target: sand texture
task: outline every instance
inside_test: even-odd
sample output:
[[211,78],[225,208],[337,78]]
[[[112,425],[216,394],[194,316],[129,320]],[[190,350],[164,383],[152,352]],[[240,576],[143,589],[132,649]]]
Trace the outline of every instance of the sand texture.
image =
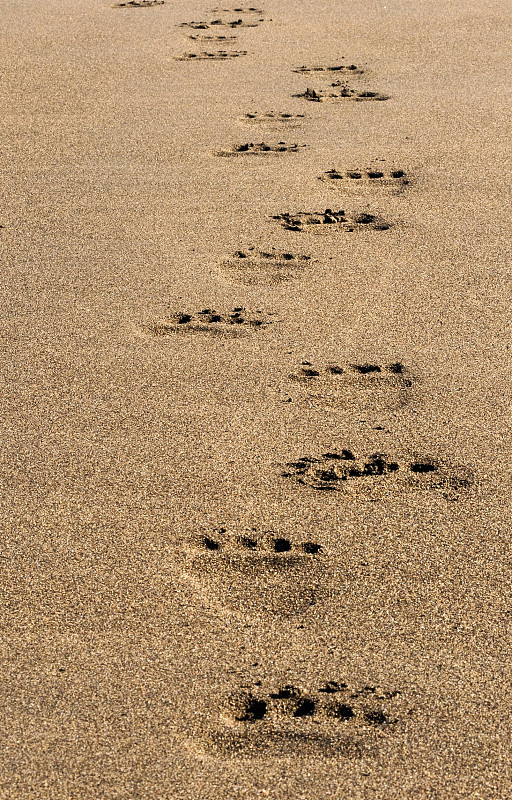
[[373,0],[363,3],[266,0],[261,6],[209,5],[208,0],[0,0],[0,203],[2,406],[0,799],[31,800],[506,800],[512,797],[512,601],[510,523],[511,316],[510,6],[494,0]]

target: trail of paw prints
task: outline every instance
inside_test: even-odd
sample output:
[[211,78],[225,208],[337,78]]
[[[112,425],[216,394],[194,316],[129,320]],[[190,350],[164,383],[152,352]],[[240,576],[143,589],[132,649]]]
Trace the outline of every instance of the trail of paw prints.
[[328,557],[321,543],[305,536],[288,536],[272,531],[261,531],[255,528],[239,533],[221,527],[191,540],[184,553],[182,576],[196,592],[202,604],[224,614],[244,617],[271,614],[287,617],[303,617],[311,612],[317,615],[329,596],[325,580],[329,565]]
[[326,65],[306,66],[304,65],[293,69],[293,72],[302,74],[315,75],[320,73],[323,74],[330,75],[334,73],[340,73],[352,76],[364,74],[364,69],[361,67],[354,64],[344,65],[346,64],[339,64],[335,65]]
[[267,112],[249,112],[239,117],[239,121],[246,126],[255,127],[263,127],[283,129],[298,127],[302,123],[305,118],[305,114],[298,114],[286,112],[279,112],[269,111]]
[[317,212],[303,212],[291,213],[287,212],[271,216],[273,220],[279,221],[286,230],[297,232],[307,231],[316,233],[335,232],[349,232],[369,230],[384,231],[390,228],[391,224],[376,214],[361,213],[350,216],[342,209],[336,211],[328,208],[323,211]]
[[301,98],[311,102],[326,102],[341,103],[349,101],[359,102],[370,101],[385,101],[389,99],[389,96],[380,92],[368,90],[359,90],[351,88],[341,81],[338,81],[331,84],[331,88],[327,90],[308,88],[303,93],[294,94],[293,97]]
[[197,53],[185,53],[181,56],[174,58],[178,61],[191,61],[193,60],[198,61],[202,60],[215,61],[223,61],[244,56],[247,55],[247,51],[243,50],[232,50],[228,51],[224,50],[219,50],[215,51],[204,51]]
[[296,153],[306,146],[305,144],[287,144],[282,141],[275,144],[269,144],[265,142],[255,143],[248,143],[236,144],[231,147],[232,148],[214,151],[214,155],[222,157],[228,157],[250,155],[264,155],[290,153]]
[[377,499],[389,492],[397,494],[406,491],[431,491],[440,493],[446,500],[457,501],[470,490],[474,484],[474,476],[470,469],[427,457],[421,457],[408,460],[392,458],[381,452],[367,453],[356,453],[347,447],[334,452],[326,452],[317,457],[302,457],[295,461],[288,462],[281,476],[292,480],[297,484],[317,490],[339,493],[346,497],[357,496]]
[[[260,16],[265,12],[255,7],[238,7],[234,9],[227,9],[216,8],[210,13],[235,14],[245,15],[232,19],[221,17],[205,21],[192,21],[180,23],[179,27],[194,31],[212,31],[212,33],[189,33],[188,38],[193,41],[222,45],[226,46],[232,44],[236,41],[236,36],[228,34],[218,34],[214,32],[220,28],[236,29],[241,28],[254,28],[266,20]],[[247,55],[246,50],[230,51],[224,50],[216,52],[206,51],[199,53],[186,53],[177,59],[185,61],[198,60],[227,60]]]
[[404,169],[399,168],[385,169],[378,167],[369,167],[364,169],[346,170],[330,169],[320,175],[319,179],[336,188],[340,188],[344,191],[369,192],[376,190],[383,189],[390,191],[394,194],[398,194],[404,191],[406,187],[410,185],[410,178]]
[[236,336],[265,328],[273,322],[273,313],[268,314],[261,311],[252,312],[242,307],[235,307],[229,311],[221,313],[212,308],[207,308],[197,312],[190,312],[178,311],[174,312],[166,319],[148,323],[142,326],[143,332],[152,337],[161,338],[186,333],[202,333],[217,336]]
[[112,7],[116,8],[133,7],[131,8],[140,7],[149,7],[156,6],[164,4],[165,0],[123,0],[117,3]]
[[238,250],[221,264],[220,269],[233,281],[247,285],[271,285],[281,283],[299,277],[312,262],[312,258],[308,255],[277,251],[274,247],[265,251],[256,249],[253,245],[243,250]]
[[286,402],[298,402],[311,406],[326,408],[343,408],[354,407],[359,415],[364,414],[370,410],[400,408],[408,402],[413,390],[414,381],[409,371],[401,361],[388,364],[339,362],[320,365],[305,361],[300,364],[298,369],[289,375],[292,397],[287,397]]
[[317,755],[338,759],[355,758],[375,753],[383,737],[393,736],[403,731],[405,720],[414,713],[401,692],[395,689],[369,685],[365,686],[351,685],[343,681],[328,680],[317,686],[304,688],[292,683],[265,689],[262,681],[258,680],[251,684],[241,686],[222,701],[217,713],[218,721],[206,735],[206,743],[213,750],[227,756],[277,757]]

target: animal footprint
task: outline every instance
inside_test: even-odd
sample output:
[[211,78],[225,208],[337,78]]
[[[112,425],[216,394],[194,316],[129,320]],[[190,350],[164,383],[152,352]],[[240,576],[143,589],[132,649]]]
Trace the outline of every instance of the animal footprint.
[[207,21],[195,21],[180,23],[179,27],[187,27],[196,30],[205,30],[217,27],[239,28],[252,27],[256,27],[265,20],[262,19],[252,22],[243,21],[241,18],[236,20],[229,20],[217,19],[206,22]]
[[[225,528],[219,528],[210,535],[202,537],[197,545],[204,554],[216,554],[220,556],[227,553],[231,556],[238,555],[245,557],[256,554],[256,560],[262,563],[265,559],[270,563],[280,568],[287,563],[296,562],[298,558],[317,555],[322,552],[322,545],[310,541],[294,542],[287,538],[275,535],[271,532],[258,533],[256,528],[251,529],[248,535],[236,536],[228,536]],[[276,559],[275,554],[280,554]]]
[[244,155],[262,155],[274,153],[295,153],[307,145],[290,144],[288,145],[284,142],[280,142],[271,145],[264,142],[259,143],[246,143],[234,145],[229,149],[225,150],[215,151],[214,155],[226,157]]
[[384,101],[390,99],[388,95],[373,91],[352,89],[344,85],[337,83],[333,83],[331,87],[336,87],[340,86],[339,90],[334,92],[329,90],[316,90],[308,87],[303,93],[293,95],[294,97],[301,98],[314,102],[337,102],[354,101],[358,102],[365,101]]
[[296,127],[305,118],[305,114],[295,114],[283,112],[271,112],[250,112],[245,114],[239,118],[242,123],[253,126],[258,125],[262,125],[272,127]]
[[347,408],[353,406],[359,415],[378,408],[401,407],[407,403],[413,385],[413,381],[408,371],[401,362],[386,365],[373,363],[354,364],[345,362],[320,366],[316,366],[309,362],[302,362],[298,370],[289,376],[300,402],[310,405]]
[[114,5],[113,8],[132,7],[149,7],[164,4],[165,0],[124,0],[123,2],[119,2]]
[[363,69],[353,64],[348,65],[318,66],[303,66],[293,69],[293,72],[302,74],[331,73],[346,73],[352,75],[360,75],[364,73]]
[[260,311],[249,312],[242,307],[236,307],[226,313],[219,313],[213,309],[205,309],[196,313],[174,312],[169,319],[144,325],[142,330],[154,337],[164,337],[178,333],[191,332],[199,332],[223,336],[234,336],[248,331],[267,327],[272,321],[271,316]]
[[399,494],[403,489],[439,491],[445,499],[456,500],[471,487],[474,481],[471,471],[463,467],[457,467],[428,458],[420,458],[412,460],[398,460],[390,459],[383,453],[376,453],[356,455],[351,449],[345,448],[338,452],[327,452],[316,458],[302,457],[293,462],[289,462],[281,476],[292,479],[297,483],[319,490],[342,493],[348,495],[353,492],[372,497],[378,496],[380,492],[391,491]]
[[207,34],[203,35],[199,34],[191,34],[186,37],[193,41],[207,42],[211,44],[229,44],[233,43],[237,41],[237,35],[219,35]]
[[191,21],[187,22],[179,23],[179,27],[183,27],[190,28],[196,30],[210,29],[210,24],[205,21]]
[[362,213],[347,218],[345,210],[334,211],[328,208],[321,212],[299,212],[295,214],[287,213],[273,215],[272,219],[278,220],[286,230],[302,232],[307,230],[317,232],[325,232],[325,226],[329,226],[329,230],[348,232],[360,230],[373,230],[382,231],[387,230],[392,226],[374,214]]
[[410,182],[409,178],[403,169],[394,169],[385,171],[378,168],[370,168],[362,170],[347,170],[345,171],[333,169],[327,171],[320,175],[319,179],[340,187],[344,189],[368,191],[377,188],[383,188],[390,189],[397,193],[401,192]]
[[252,246],[243,251],[240,250],[236,252],[220,266],[232,278],[238,282],[246,285],[265,284],[275,284],[292,279],[311,263],[312,259],[307,255],[298,255],[287,252],[279,252],[274,249],[267,251],[261,251]]
[[209,743],[214,749],[230,755],[282,755],[318,752],[325,756],[336,758],[359,757],[376,747],[383,736],[400,731],[400,724],[412,711],[399,691],[376,686],[352,686],[343,681],[329,680],[318,686],[306,688],[291,684],[279,685],[270,689],[262,689],[262,681],[241,686],[221,703],[218,726],[209,733]]
[[224,8],[217,7],[210,10],[210,13],[218,14],[218,13],[241,14],[256,14],[261,15],[265,12],[263,10],[255,7],[246,7]]
[[254,528],[237,536],[224,528],[220,528],[195,540],[185,553],[183,576],[199,593],[203,602],[227,613],[245,616],[261,613],[262,609],[281,616],[302,616],[315,609],[327,599],[325,583],[325,575],[329,568],[321,543],[302,537],[299,541],[270,531],[261,532]]
[[181,56],[174,59],[180,61],[197,60],[225,60],[242,56],[247,55],[247,51],[231,51],[217,50],[219,51],[194,53],[186,53]]
[[236,28],[256,27],[265,20],[262,18],[257,21],[250,22],[243,20],[240,18],[235,20],[224,20],[220,19],[212,20],[210,23],[211,26],[219,26],[223,27]]

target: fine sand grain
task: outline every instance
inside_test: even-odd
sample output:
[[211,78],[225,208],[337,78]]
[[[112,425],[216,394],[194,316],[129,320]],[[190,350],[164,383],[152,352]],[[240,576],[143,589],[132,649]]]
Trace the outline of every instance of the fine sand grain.
[[371,0],[361,3],[266,2],[264,6],[209,6],[207,0],[0,0],[2,346],[2,534],[0,546],[2,643],[0,796],[9,800],[455,800],[508,800],[512,795],[512,712],[510,530],[510,9],[495,0]]

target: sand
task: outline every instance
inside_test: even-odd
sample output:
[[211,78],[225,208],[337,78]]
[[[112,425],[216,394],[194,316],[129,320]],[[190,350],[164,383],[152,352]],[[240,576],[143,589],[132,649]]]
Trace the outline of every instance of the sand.
[[116,7],[108,0],[0,0],[2,339],[2,702],[0,796],[13,800],[358,799],[508,798],[512,795],[510,621],[510,63],[511,16],[505,3],[389,0],[362,4],[265,1],[260,11],[214,10],[203,0]]

